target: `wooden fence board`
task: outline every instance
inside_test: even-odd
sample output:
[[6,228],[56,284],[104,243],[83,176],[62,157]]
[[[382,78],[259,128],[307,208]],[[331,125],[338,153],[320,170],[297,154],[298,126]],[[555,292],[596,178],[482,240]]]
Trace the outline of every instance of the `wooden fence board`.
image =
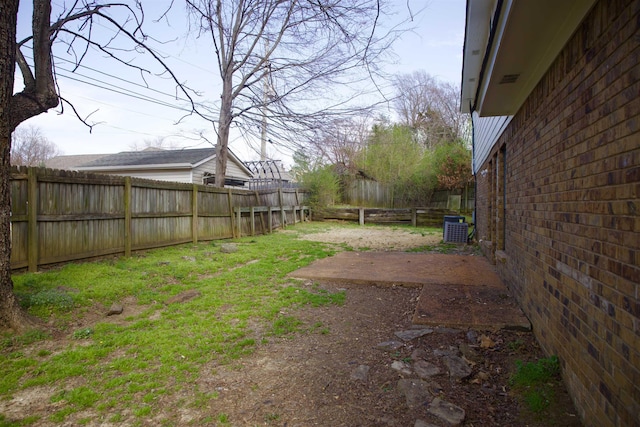
[[360,208],[326,208],[322,209],[315,209],[312,213],[313,220],[341,220],[355,222],[362,224],[368,223],[379,224],[388,224],[392,223],[401,224],[408,224],[422,226],[443,226],[444,215],[457,215],[456,212],[444,209],[422,208],[400,209]]
[[12,222],[11,227],[11,239],[12,243],[11,258],[11,266],[19,266],[18,268],[26,267],[28,259],[27,247],[28,249],[27,240],[27,228],[28,224],[25,220],[24,222]]
[[211,240],[233,238],[233,232],[230,227],[230,221],[228,216],[224,217],[206,217],[198,216],[198,235],[200,240]]

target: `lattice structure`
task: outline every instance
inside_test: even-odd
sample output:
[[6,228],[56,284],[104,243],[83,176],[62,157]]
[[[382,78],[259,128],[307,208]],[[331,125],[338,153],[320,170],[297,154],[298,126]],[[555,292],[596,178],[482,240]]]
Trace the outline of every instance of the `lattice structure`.
[[289,174],[285,171],[281,161],[277,160],[266,160],[262,161],[250,161],[244,162],[253,175],[253,179],[249,183],[249,188],[252,190],[257,190],[279,188],[290,188],[293,186]]

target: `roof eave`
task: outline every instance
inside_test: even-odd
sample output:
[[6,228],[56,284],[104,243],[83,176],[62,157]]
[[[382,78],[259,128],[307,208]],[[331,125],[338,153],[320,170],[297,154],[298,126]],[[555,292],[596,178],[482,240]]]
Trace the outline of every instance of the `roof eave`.
[[[461,95],[463,112],[477,111],[480,116],[502,116],[515,114],[545,73],[595,2],[595,0],[537,0],[533,2],[520,2],[512,0],[495,1],[487,0],[468,0],[464,51],[463,55],[462,88]],[[482,64],[478,66],[478,56],[477,50],[481,50],[484,55]],[[492,21],[490,8],[497,8]],[[482,37],[486,40],[482,46]]]

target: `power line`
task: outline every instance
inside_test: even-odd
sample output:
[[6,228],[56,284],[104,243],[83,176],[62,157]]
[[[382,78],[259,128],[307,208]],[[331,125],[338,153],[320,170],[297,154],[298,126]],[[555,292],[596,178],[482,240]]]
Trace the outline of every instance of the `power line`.
[[[97,87],[135,98],[144,100],[172,108],[177,108],[175,105],[159,99],[143,94],[136,92],[121,92],[124,91],[129,91],[129,89],[110,83],[82,73],[58,66],[56,74],[62,77],[83,83],[93,85],[93,84],[75,77],[72,77],[59,72],[61,70],[80,76],[98,83]],[[171,98],[174,100],[186,102],[190,102],[190,100],[172,95],[147,86],[118,77],[87,66],[80,65],[80,67],[93,71],[111,78],[125,82],[130,84]],[[73,62],[65,59],[54,56],[54,58],[73,64]],[[106,85],[116,89],[112,89],[101,85]],[[25,55],[26,58],[33,59],[33,58]],[[196,103],[195,105],[203,106],[204,105]]]
[[[129,92],[124,88],[109,84],[86,76],[81,76],[94,81],[95,82],[89,82],[73,76],[61,73],[57,73],[57,75],[66,79],[82,83],[105,90],[132,98],[144,101],[165,107],[185,112],[191,112],[191,110],[186,108],[171,104],[167,102],[152,98],[145,95],[134,92]],[[67,69],[62,71],[68,71]]]
[[[153,88],[147,85],[140,84],[140,83],[125,79],[121,77],[81,64],[77,66],[106,76],[144,89],[172,98],[179,101],[190,102],[190,100],[173,95]],[[60,60],[66,62],[75,66],[77,65],[73,61],[53,55],[54,59]],[[63,70],[75,73],[80,74],[72,70],[65,69]],[[85,75],[84,76],[90,78],[92,78]]]

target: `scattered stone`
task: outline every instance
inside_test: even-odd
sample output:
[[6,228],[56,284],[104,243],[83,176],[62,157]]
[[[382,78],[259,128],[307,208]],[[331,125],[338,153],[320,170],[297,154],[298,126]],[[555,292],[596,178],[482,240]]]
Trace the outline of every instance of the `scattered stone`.
[[182,259],[190,262],[194,262],[194,263],[196,262],[196,258],[192,256],[183,256]]
[[405,397],[407,406],[410,408],[414,408],[430,402],[432,398],[430,390],[430,383],[423,380],[413,379],[400,379],[398,382],[398,389]]
[[118,315],[122,314],[124,310],[124,308],[121,304],[115,303],[113,304],[112,304],[107,313],[107,316]]
[[442,370],[438,366],[424,360],[419,360],[414,363],[413,368],[416,374],[419,378],[427,379],[440,374]]
[[387,341],[378,344],[377,347],[378,348],[382,350],[389,351],[394,351],[402,347],[403,343],[396,341]]
[[412,371],[411,366],[409,363],[402,361],[395,361],[391,364],[391,368],[403,374],[408,375],[412,374]]
[[170,262],[168,261],[160,261],[159,263],[158,261],[158,266],[165,266],[170,264]]
[[477,332],[473,330],[469,330],[466,335],[466,336],[468,340],[471,344],[477,344],[478,340],[478,336]]
[[166,303],[168,304],[183,303],[191,300],[201,296],[201,292],[197,290],[191,289],[193,290],[188,290],[180,293],[171,298],[168,299]]
[[472,368],[461,358],[457,356],[447,356],[442,359],[448,368],[450,377],[455,379],[460,380],[464,379],[470,376],[472,372]]
[[458,354],[458,349],[454,347],[450,347],[449,349],[434,349],[433,352],[434,356],[439,357],[457,356]]
[[238,251],[238,247],[236,244],[230,243],[224,243],[220,245],[220,252],[223,253],[234,253]]
[[431,334],[434,330],[429,328],[425,328],[423,329],[419,329],[400,331],[394,333],[399,338],[404,341],[410,341],[428,334]]
[[435,398],[429,405],[427,409],[429,413],[434,415],[453,426],[457,426],[461,424],[466,415],[465,411],[461,408],[449,402],[443,400],[439,398]]
[[414,427],[439,427],[435,425],[434,424],[428,423],[426,421],[419,419],[415,421]]
[[351,377],[352,379],[361,381],[366,382],[368,378],[368,374],[370,369],[370,367],[366,365],[360,365],[352,372]]

